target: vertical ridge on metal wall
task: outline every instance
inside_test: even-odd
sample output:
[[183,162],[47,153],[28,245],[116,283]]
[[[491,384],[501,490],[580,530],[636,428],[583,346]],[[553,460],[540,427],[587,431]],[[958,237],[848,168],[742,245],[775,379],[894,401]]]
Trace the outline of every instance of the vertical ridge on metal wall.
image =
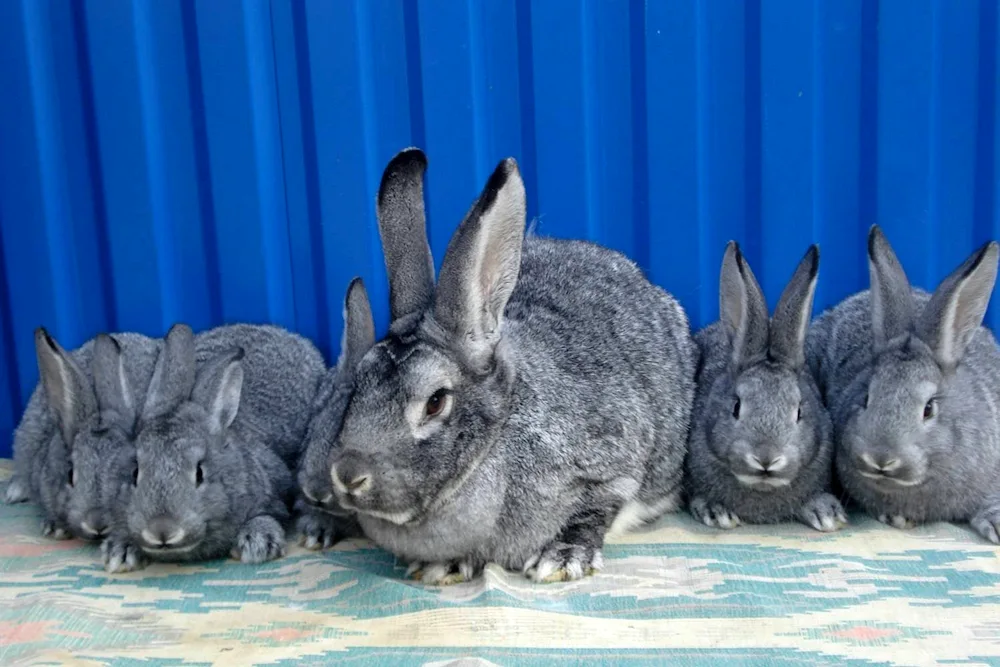
[[[202,329],[228,321],[275,322],[310,336],[333,363],[339,349],[344,291],[352,276],[361,275],[370,291],[379,332],[388,324],[387,288],[373,204],[385,161],[404,146],[418,145],[429,155],[426,189],[429,240],[438,266],[451,236],[499,159],[513,155],[521,166],[537,233],[596,241],[628,254],[684,305],[695,328],[717,318],[719,265],[726,241],[739,240],[772,306],[810,242],[823,249],[816,312],[868,285],[865,235],[873,222],[883,226],[915,286],[932,288],[980,243],[1000,236],[997,57],[998,0],[681,0],[675,1],[475,0],[216,0],[95,0],[66,3],[0,1],[0,194],[0,361],[0,434],[8,434],[38,379],[31,332],[43,324],[67,347],[76,347],[102,330],[133,330],[159,337],[177,319]],[[992,308],[986,322],[1000,326],[1000,310]]]

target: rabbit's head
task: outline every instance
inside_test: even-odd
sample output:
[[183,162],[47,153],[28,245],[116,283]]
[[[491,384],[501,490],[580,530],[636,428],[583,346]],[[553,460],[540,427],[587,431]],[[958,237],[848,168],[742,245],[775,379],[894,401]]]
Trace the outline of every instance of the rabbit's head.
[[210,532],[225,521],[231,510],[230,487],[239,485],[240,468],[237,447],[227,445],[227,431],[236,417],[243,383],[242,348],[235,348],[207,361],[196,370],[193,333],[187,325],[175,325],[168,333],[156,365],[142,412],[136,441],[137,471],[127,518],[128,529],[147,553],[168,558],[189,552],[198,547]]
[[377,203],[379,225],[389,280],[392,324],[388,336],[367,352],[356,368],[355,385],[331,463],[331,476],[342,506],[400,525],[419,520],[457,491],[486,457],[511,409],[513,373],[505,352],[504,317],[506,304],[517,282],[525,224],[525,190],[514,159],[501,162],[450,241],[436,288],[425,226],[422,182],[427,160],[421,151],[409,148],[392,159],[384,172]]
[[995,242],[986,243],[941,283],[929,299],[916,298],[898,259],[880,229],[873,226],[868,239],[871,324],[871,364],[853,380],[848,394],[850,402],[839,409],[847,412],[839,438],[838,467],[852,469],[863,483],[883,493],[898,493],[921,485],[935,474],[935,469],[974,464],[977,454],[965,450],[962,433],[973,433],[988,423],[992,428],[992,416],[976,413],[980,401],[970,400],[977,389],[956,375],[968,346],[979,330],[995,284],[1000,246]]
[[131,440],[136,419],[135,407],[124,369],[119,344],[111,337],[103,333],[94,340],[92,352],[93,384],[72,358],[44,329],[38,329],[34,338],[41,379],[49,405],[58,423],[58,433],[49,446],[62,451],[51,451],[45,483],[49,486],[49,497],[56,498],[69,528],[75,535],[87,539],[101,539],[113,525],[112,508],[118,506],[131,483],[134,469],[134,448]]
[[825,416],[805,367],[804,344],[810,320],[819,264],[818,246],[812,246],[800,262],[779,301],[773,318],[769,318],[766,302],[760,286],[736,243],[731,241],[726,250],[720,277],[720,318],[729,337],[731,352],[728,372],[721,373],[711,388],[706,412],[712,420],[708,429],[708,446],[713,456],[734,475],[741,484],[758,491],[767,491],[788,486],[804,464],[811,460],[820,444],[817,422]]
[[328,371],[315,401],[314,414],[307,431],[305,447],[298,471],[298,482],[306,503],[317,509],[338,515],[344,513],[337,501],[330,473],[331,453],[342,423],[344,413],[353,389],[355,370],[361,358],[375,343],[374,322],[365,288],[360,278],[355,278],[349,286],[344,305],[344,328],[341,346],[341,354],[336,367]]

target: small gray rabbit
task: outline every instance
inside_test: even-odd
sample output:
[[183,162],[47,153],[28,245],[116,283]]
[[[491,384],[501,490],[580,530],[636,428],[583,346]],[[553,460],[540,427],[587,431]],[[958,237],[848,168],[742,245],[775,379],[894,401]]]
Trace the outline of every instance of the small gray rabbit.
[[356,278],[350,283],[344,302],[344,328],[341,346],[341,354],[336,366],[328,371],[323,380],[313,408],[313,417],[306,436],[304,451],[298,466],[298,481],[302,496],[296,501],[297,523],[302,545],[310,549],[328,548],[341,538],[360,536],[360,530],[354,514],[341,508],[336,498],[330,471],[330,456],[341,426],[344,412],[353,390],[355,368],[363,356],[375,343],[374,322],[365,288],[360,278]]
[[991,332],[981,325],[995,284],[1000,246],[995,242],[986,243],[941,283],[932,295],[911,287],[895,254],[879,227],[872,227],[868,239],[870,290],[854,295],[823,315],[812,325],[807,342],[807,357],[832,415],[835,430],[837,474],[846,491],[880,521],[899,528],[930,521],[968,521],[986,540],[1000,542],[1000,392],[1000,351]]
[[[100,336],[68,354],[42,328],[35,334],[41,379],[15,434],[15,476],[6,493],[8,503],[34,499],[44,510],[43,532],[61,539],[73,535],[87,539],[102,539],[114,522],[113,509],[127,503],[135,468],[134,433],[137,413],[142,404],[163,341],[129,333]],[[297,465],[311,416],[310,408],[326,368],[321,355],[309,340],[275,326],[238,324],[219,327],[195,336],[198,364],[239,346],[247,352],[242,365],[247,371],[237,429],[267,442],[291,466]],[[116,393],[123,382],[123,400],[116,399]]]
[[655,518],[679,505],[685,448],[694,389],[695,350],[685,313],[674,299],[646,279],[636,265],[618,253],[589,243],[525,236],[525,190],[514,159],[502,160],[450,241],[436,287],[424,216],[423,178],[427,160],[421,151],[409,148],[396,155],[385,169],[377,198],[378,219],[390,286],[391,332],[363,356],[356,370],[355,386],[333,454],[330,472],[341,506],[356,512],[366,535],[410,564],[409,573],[432,585],[474,577],[488,561],[523,572],[535,581],[577,579],[601,568],[605,535]]
[[[41,379],[30,400],[14,436],[14,476],[7,490],[6,501],[10,503],[32,500],[43,510],[42,533],[60,539],[75,536],[91,540],[102,539],[112,525],[109,508],[115,504],[121,483],[130,482],[134,456],[129,443],[135,424],[135,405],[142,403],[159,347],[159,341],[135,333],[100,335],[71,353],[66,352],[44,328],[35,331],[35,345]],[[119,379],[140,391],[117,395],[110,389]]]
[[231,348],[196,367],[194,335],[186,325],[174,325],[166,337],[151,379],[136,438],[135,486],[122,518],[102,545],[107,569],[113,573],[141,567],[146,558],[165,561],[191,561],[215,558],[230,554],[246,563],[258,563],[282,556],[285,548],[284,524],[289,518],[288,506],[295,485],[288,467],[268,444],[249,429],[233,429],[244,388],[243,348]]
[[773,318],[769,318],[764,294],[736,242],[728,243],[720,275],[720,320],[699,332],[694,338],[701,352],[686,468],[690,510],[695,518],[710,526],[733,528],[743,523],[772,523],[794,518],[820,531],[834,531],[846,523],[846,515],[838,500],[827,492],[832,478],[832,426],[815,382],[805,363],[804,344],[810,321],[819,265],[819,248],[813,245],[802,259],[781,296]]

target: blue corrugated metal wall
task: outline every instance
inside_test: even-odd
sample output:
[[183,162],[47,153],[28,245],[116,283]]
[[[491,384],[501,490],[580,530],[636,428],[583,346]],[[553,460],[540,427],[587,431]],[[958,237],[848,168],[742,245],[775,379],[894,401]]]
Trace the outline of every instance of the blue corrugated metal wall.
[[931,286],[982,240],[997,236],[997,0],[420,0],[6,0],[0,3],[0,324],[0,456],[9,452],[9,434],[36,380],[31,330],[45,324],[69,347],[103,330],[135,330],[159,336],[177,319],[202,329],[226,321],[275,322],[305,333],[334,355],[340,334],[340,300],[351,276],[361,274],[373,293],[376,317],[384,327],[388,304],[372,203],[382,168],[392,153],[409,144],[426,148],[431,162],[427,191],[431,241],[439,262],[451,232],[500,157],[518,157],[541,233],[597,240],[629,254],[683,301],[698,326],[716,317],[718,267],[725,240],[740,239],[772,303],[808,243],[818,240],[824,250],[817,306],[824,307],[866,284],[863,233],[876,220],[884,226],[915,283]]

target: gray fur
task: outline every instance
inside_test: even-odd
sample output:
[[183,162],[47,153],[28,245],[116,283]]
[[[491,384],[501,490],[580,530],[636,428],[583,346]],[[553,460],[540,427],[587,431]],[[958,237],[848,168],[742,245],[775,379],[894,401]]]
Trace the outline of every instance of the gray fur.
[[[7,502],[33,500],[44,510],[43,532],[58,537],[99,538],[115,521],[114,508],[127,504],[136,468],[134,438],[137,409],[144,405],[162,341],[131,333],[100,336],[71,353],[60,352],[59,344],[49,345],[40,331],[40,366],[46,370],[24,413],[14,438],[15,476],[7,490]],[[321,355],[307,339],[274,326],[236,324],[220,327],[195,336],[196,359],[201,363],[237,346],[245,349],[242,406],[234,427],[245,437],[267,441],[289,466],[296,466],[310,421],[312,404],[326,368]],[[59,405],[59,393],[51,401],[46,394],[44,377],[58,378],[55,353],[65,356],[75,405],[85,406],[71,425],[72,439],[67,445],[61,420],[49,404]],[[76,484],[68,484],[71,470],[76,472]]]
[[389,334],[361,359],[330,472],[343,505],[356,511],[367,536],[414,565],[410,569],[431,584],[472,576],[488,562],[523,570],[535,579],[576,578],[601,567],[600,551],[607,531],[618,517],[622,524],[652,519],[679,503],[683,459],[694,387],[695,350],[683,310],[673,298],[650,283],[633,263],[618,253],[588,243],[524,236],[524,191],[515,162],[502,161],[451,241],[432,306],[394,319]]
[[[815,382],[805,365],[803,349],[818,275],[819,253],[815,245],[806,253],[781,296],[773,318],[769,318],[763,292],[735,242],[727,246],[720,278],[720,319],[694,336],[701,352],[686,468],[690,510],[697,519],[709,525],[730,529],[742,523],[771,523],[795,518],[821,531],[835,530],[847,521],[839,502],[828,493],[832,472],[832,427]],[[772,472],[764,471],[774,463],[778,467]]]
[[871,290],[854,295],[820,317],[810,329],[806,353],[834,420],[837,473],[846,491],[873,515],[898,528],[936,520],[968,522],[987,539],[997,543],[1000,520],[1000,355],[994,336],[981,324],[996,277],[999,246],[994,241],[981,247],[931,294],[911,287],[896,257],[881,231],[873,226],[868,239]]
[[[144,558],[167,561],[193,561],[220,557],[231,553],[245,562],[261,562],[284,554],[284,523],[289,517],[287,505],[294,488],[290,470],[268,443],[250,430],[237,428],[234,424],[245,388],[244,350],[236,346],[196,366],[193,334],[187,326],[175,325],[168,334],[159,357],[140,420],[136,443],[138,474],[121,523],[116,526],[103,545],[107,569],[117,571],[141,567]],[[128,562],[128,553],[144,555]]]
[[349,286],[344,303],[344,329],[341,347],[341,354],[336,367],[327,372],[316,399],[297,476],[301,495],[296,504],[296,509],[299,515],[298,526],[302,544],[311,549],[327,548],[343,537],[360,536],[360,529],[353,514],[342,509],[336,498],[330,474],[331,456],[348,402],[353,391],[354,371],[360,360],[375,343],[374,323],[366,290],[360,278],[355,278]]

